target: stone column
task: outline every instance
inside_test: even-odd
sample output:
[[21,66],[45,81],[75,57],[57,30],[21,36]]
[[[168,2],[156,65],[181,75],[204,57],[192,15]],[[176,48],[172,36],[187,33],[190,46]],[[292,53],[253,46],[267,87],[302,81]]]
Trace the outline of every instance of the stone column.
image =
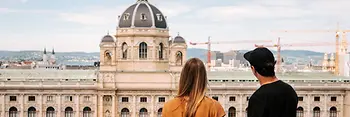
[[132,113],[133,111],[133,117],[136,117],[136,111],[137,113],[136,107],[137,99],[136,101],[136,97],[137,96],[133,95],[133,108]]
[[42,105],[43,101],[43,94],[39,94],[39,101],[38,99],[39,103],[39,116],[37,117],[42,117],[43,115],[43,103]]
[[154,115],[155,111],[154,107],[155,105],[154,104],[155,102],[154,95],[151,95],[151,109],[150,113],[151,111],[150,115],[151,117],[155,117],[155,113]]
[[99,113],[98,117],[103,117],[103,95],[99,95],[99,100],[98,98],[99,102],[99,105],[98,103],[99,109],[99,111],[98,109]]
[[338,111],[340,111],[338,116],[341,117],[345,117],[344,114],[344,96],[345,95],[341,94],[341,98],[340,102],[341,102],[340,110]]
[[323,117],[327,117],[328,115],[327,110],[328,112],[327,103],[329,100],[328,99],[328,95],[326,94],[324,94],[324,100],[325,98],[324,102],[324,106],[322,110],[324,110],[321,112],[323,112],[322,116],[323,114]]
[[307,95],[308,99],[307,104],[308,105],[306,111],[306,117],[311,117],[311,113],[310,115],[311,111],[311,95],[309,94]]
[[75,117],[80,117],[80,94],[76,94],[76,104],[75,102],[76,106],[76,113]]
[[115,103],[116,99],[115,101],[115,95],[113,93],[112,98],[112,110],[111,108],[112,113],[112,117],[115,117],[116,113],[115,112],[116,108],[115,110]]
[[154,43],[152,55],[152,59],[155,60],[157,59],[158,52],[158,48],[155,46],[159,46],[154,40]]
[[95,117],[99,117],[98,114],[98,95],[94,95],[94,100],[95,98],[94,102],[95,101],[94,105],[95,103],[94,116]]
[[350,111],[344,111],[345,110],[350,110],[350,91],[346,91],[345,94],[346,92],[345,97],[343,101],[345,102],[344,106],[345,104],[345,108],[343,110],[344,112],[344,116],[342,117],[350,117]]
[[2,101],[2,116],[4,117],[6,113],[5,106],[6,102],[5,104],[6,101],[5,96],[5,94],[2,94],[1,96],[3,100]]
[[243,104],[243,94],[240,94],[240,115],[238,116],[243,117],[244,117],[244,113]]
[[224,94],[223,93],[222,98],[223,98],[221,102],[223,102],[220,104],[222,104],[225,111],[225,113],[227,109],[226,105],[227,107],[226,101],[227,103],[226,95]]
[[24,117],[24,94],[20,94],[20,103],[21,107],[20,108],[20,112],[19,116],[22,117]]
[[62,95],[60,94],[56,95],[58,96],[58,104],[57,117],[61,117],[61,112],[62,108],[61,110],[62,102],[62,97],[61,99]]
[[130,57],[133,61],[134,55],[134,42],[132,38],[130,46],[128,46],[132,48],[128,49],[127,57],[128,59],[130,55]]

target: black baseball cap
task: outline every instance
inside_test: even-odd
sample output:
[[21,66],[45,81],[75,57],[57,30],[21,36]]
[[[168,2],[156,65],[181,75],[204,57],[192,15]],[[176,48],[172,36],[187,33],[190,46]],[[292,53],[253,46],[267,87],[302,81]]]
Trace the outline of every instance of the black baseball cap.
[[[276,63],[273,53],[268,49],[264,47],[259,47],[255,49],[244,54],[244,58],[249,62],[251,66],[255,66],[254,67],[258,73],[264,76],[272,76],[275,74],[274,71],[274,66]],[[265,73],[266,72],[268,73]]]

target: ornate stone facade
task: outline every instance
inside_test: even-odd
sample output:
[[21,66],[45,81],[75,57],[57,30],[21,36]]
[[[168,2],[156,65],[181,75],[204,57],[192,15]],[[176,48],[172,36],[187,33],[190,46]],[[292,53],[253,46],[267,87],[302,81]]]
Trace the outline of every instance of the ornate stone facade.
[[[176,96],[178,85],[180,71],[186,60],[186,51],[187,47],[185,39],[179,36],[169,40],[169,29],[166,23],[166,17],[155,7],[146,0],[138,0],[135,4],[129,7],[120,17],[116,35],[108,35],[103,38],[100,44],[100,67],[98,71],[82,70],[0,70],[0,116],[3,117],[156,117],[160,115],[162,111],[163,104]],[[350,79],[346,78],[330,76],[321,73],[307,74],[291,74],[279,74],[280,78],[294,87],[300,97],[299,100],[298,117],[309,117],[317,115],[313,117],[350,117]],[[245,117],[249,97],[259,86],[257,80],[252,76],[250,72],[208,72],[209,84],[209,90],[207,95],[219,101],[225,109],[228,117]]]

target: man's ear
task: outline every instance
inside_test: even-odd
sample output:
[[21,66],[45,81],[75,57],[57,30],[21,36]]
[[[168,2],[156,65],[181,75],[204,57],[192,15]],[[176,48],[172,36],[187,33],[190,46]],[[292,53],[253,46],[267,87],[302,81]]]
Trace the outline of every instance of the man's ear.
[[251,71],[252,69],[253,73],[256,73],[256,71],[254,67],[255,66],[251,66]]

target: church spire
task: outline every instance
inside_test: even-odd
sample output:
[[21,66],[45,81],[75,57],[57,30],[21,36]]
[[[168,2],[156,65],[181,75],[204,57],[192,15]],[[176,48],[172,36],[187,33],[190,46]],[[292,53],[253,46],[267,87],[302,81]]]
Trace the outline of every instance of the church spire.
[[46,50],[46,46],[44,49],[44,54],[47,54]]
[[52,54],[55,54],[55,52],[53,48],[52,50]]

